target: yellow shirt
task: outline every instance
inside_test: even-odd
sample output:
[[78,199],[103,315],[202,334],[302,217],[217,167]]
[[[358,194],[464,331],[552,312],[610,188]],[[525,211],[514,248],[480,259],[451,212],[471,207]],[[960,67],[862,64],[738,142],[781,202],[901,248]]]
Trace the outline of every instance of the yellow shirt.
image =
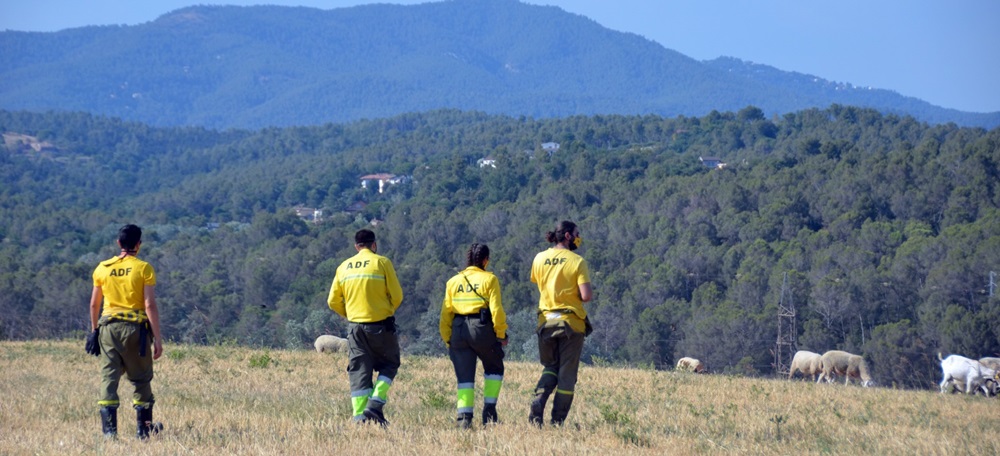
[[539,306],[539,326],[549,322],[566,321],[575,332],[585,333],[584,320],[587,316],[579,290],[579,285],[590,283],[588,266],[585,260],[580,256],[567,249],[550,248],[537,254],[533,260],[530,280],[537,285],[540,293]]
[[483,307],[489,307],[496,337],[502,339],[506,337],[507,322],[502,304],[500,285],[495,275],[475,266],[470,266],[455,276],[448,280],[442,307],[439,326],[440,334],[445,343],[449,343],[452,332],[452,324],[455,315],[468,315],[477,314]]
[[123,258],[115,257],[100,263],[95,270],[92,277],[94,287],[100,287],[103,295],[103,307],[102,316],[120,320],[140,322],[146,321],[144,286],[156,286],[156,277],[154,269],[150,264],[131,255],[127,255]]
[[391,261],[386,257],[375,254],[369,249],[362,249],[358,254],[345,261],[338,268],[328,298],[328,306],[342,316],[355,323],[365,323],[378,322],[394,315],[403,298],[403,293]]

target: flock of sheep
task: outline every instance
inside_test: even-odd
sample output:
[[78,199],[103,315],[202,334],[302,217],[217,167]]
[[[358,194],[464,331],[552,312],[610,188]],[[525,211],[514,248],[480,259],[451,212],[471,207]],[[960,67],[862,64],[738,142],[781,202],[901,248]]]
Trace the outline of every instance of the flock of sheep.
[[[801,372],[804,376],[812,376],[818,383],[824,379],[829,383],[834,381],[838,375],[845,377],[845,383],[849,383],[851,378],[860,379],[862,386],[871,386],[873,381],[869,373],[867,365],[861,356],[842,351],[834,350],[821,354],[800,350],[795,354],[790,368],[789,379],[797,372]],[[707,366],[700,360],[689,357],[682,357],[678,361],[674,370],[699,373],[707,372]]]
[[874,385],[874,383],[868,369],[867,364],[862,356],[839,350],[833,350],[820,354],[808,351],[800,350],[795,353],[789,371],[789,380],[793,377],[796,372],[800,372],[804,375],[813,377],[817,383],[825,379],[828,383],[832,383],[839,374],[845,378],[845,384],[849,384],[852,378],[859,379],[862,385],[866,387]]
[[[803,350],[795,352],[789,371],[788,379],[792,379],[797,372],[818,382],[825,380],[828,384],[834,382],[839,375],[845,377],[845,384],[849,384],[852,378],[859,380],[863,387],[875,385],[863,356],[839,350],[833,350],[820,354]],[[1000,358],[988,357],[976,360],[957,355],[950,355],[944,359],[939,352],[943,378],[939,386],[942,393],[949,392],[953,388],[970,395],[980,390],[987,396],[996,395],[1000,390]],[[314,346],[317,352],[348,352],[348,344],[346,339],[331,335],[321,335],[316,339]],[[707,366],[700,360],[689,357],[681,357],[676,364],[676,370],[698,373],[707,373]]]
[[[789,371],[788,378],[792,379],[797,372],[819,383],[824,380],[830,384],[839,376],[844,376],[846,385],[853,379],[858,379],[862,386],[869,387],[875,385],[863,356],[839,350],[831,350],[822,354],[801,350],[795,353]],[[958,355],[951,355],[945,358],[939,353],[943,378],[939,385],[941,393],[957,390],[969,394],[981,391],[987,396],[992,396],[1000,392],[1000,358],[988,357],[975,360]],[[707,366],[696,358],[684,357],[677,361],[676,370],[699,373],[707,372]]]
[[980,390],[987,396],[996,395],[1000,387],[1000,358],[986,357],[976,360],[957,355],[950,355],[944,359],[938,352],[938,359],[940,360],[943,373],[943,377],[940,387],[942,394],[953,387],[967,394],[971,394]]
[[[985,357],[978,361],[958,355],[950,355],[944,359],[939,352],[938,354],[943,376],[939,386],[941,393],[950,392],[956,389],[969,395],[981,390],[986,396],[996,395],[1000,388],[1000,358]],[[847,385],[852,377],[860,379],[863,386],[872,386],[873,382],[865,362],[861,356],[838,350],[828,351],[821,355],[813,352],[799,350],[794,356],[787,378],[791,379],[797,371],[806,376],[812,376],[817,383],[825,379],[828,383],[833,381],[837,375],[843,375]]]
[[[869,373],[867,365],[861,356],[838,350],[831,350],[821,355],[813,352],[800,350],[793,357],[788,378],[792,378],[797,371],[806,376],[810,376],[818,383],[824,379],[829,383],[833,382],[838,375],[845,377],[845,384],[849,383],[851,378],[859,379],[864,387],[870,386],[874,383]],[[675,370],[688,372],[703,373],[707,372],[707,366],[699,360],[691,357],[683,357],[678,360]]]

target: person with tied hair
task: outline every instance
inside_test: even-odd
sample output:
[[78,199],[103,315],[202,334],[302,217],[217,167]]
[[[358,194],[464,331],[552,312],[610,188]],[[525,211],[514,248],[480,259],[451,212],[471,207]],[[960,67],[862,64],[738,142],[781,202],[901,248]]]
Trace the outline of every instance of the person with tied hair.
[[477,359],[482,361],[485,379],[483,388],[484,402],[482,413],[482,424],[486,425],[499,422],[496,407],[504,376],[504,347],[507,343],[507,326],[505,313],[502,305],[500,284],[496,276],[485,270],[490,258],[490,251],[488,245],[473,243],[467,253],[467,267],[447,281],[445,295],[442,306],[439,327],[441,338],[448,347],[457,380],[457,425],[462,428],[470,428],[472,424],[475,395],[474,385]]
[[546,240],[555,245],[537,254],[533,260],[530,278],[538,286],[539,294],[538,324],[537,328],[539,355],[543,370],[535,390],[535,395],[530,406],[529,421],[536,426],[542,426],[545,406],[550,395],[555,392],[551,414],[551,424],[558,426],[564,422],[572,405],[584,339],[589,332],[589,320],[583,304],[591,299],[592,295],[588,266],[585,260],[574,252],[583,242],[576,224],[570,221],[561,221],[555,231],[546,232]]
[[137,418],[137,438],[145,439],[162,429],[162,424],[152,422],[152,409],[155,402],[150,383],[153,378],[153,361],[162,355],[162,338],[155,292],[156,276],[153,266],[136,257],[140,249],[142,232],[139,226],[128,224],[119,230],[117,243],[121,250],[118,255],[99,264],[93,272],[93,285],[90,307],[91,332],[86,343],[87,352],[98,357],[101,362],[102,388],[99,404],[103,435],[108,438],[116,438],[118,429],[117,410],[119,406],[118,386],[123,371],[134,387],[133,402]]
[[[350,384],[353,418],[355,422],[374,422],[384,427],[388,426],[383,411],[389,391],[400,365],[400,353],[394,315],[403,300],[403,293],[392,263],[388,258],[376,254],[377,246],[375,235],[371,230],[363,229],[355,233],[355,248],[358,253],[341,264],[337,269],[328,298],[328,307],[348,320],[348,343],[349,361],[347,369]],[[375,371],[379,373],[374,383],[372,378]]]

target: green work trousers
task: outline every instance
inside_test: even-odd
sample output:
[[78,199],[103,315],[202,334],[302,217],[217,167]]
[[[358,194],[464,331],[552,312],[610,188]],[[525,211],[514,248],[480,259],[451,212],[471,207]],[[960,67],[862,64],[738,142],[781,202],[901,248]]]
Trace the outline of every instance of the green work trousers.
[[579,365],[585,340],[584,334],[573,331],[567,324],[550,327],[543,327],[538,333],[539,360],[543,367],[543,372],[536,389],[536,393],[550,393],[553,389],[570,394],[574,391],[579,369]]
[[473,316],[456,315],[452,324],[452,333],[449,343],[449,355],[454,367],[458,387],[458,413],[473,413],[475,374],[478,360],[482,361],[485,377],[484,404],[496,404],[504,376],[504,352],[501,342],[497,339],[491,318],[483,319],[477,314]]
[[[350,323],[348,337],[349,357],[347,370],[349,378],[354,415],[358,417],[371,400],[382,405],[387,401],[387,393],[400,365],[400,352],[394,320],[371,323]],[[373,382],[372,374],[378,372],[377,382]]]
[[[150,384],[154,376],[153,369],[153,353],[151,345],[151,333],[142,338],[141,332],[145,330],[143,325],[138,323],[112,320],[104,323],[100,326],[101,366],[101,374],[102,380],[100,406],[119,406],[118,388],[121,375],[125,374],[134,387],[133,406],[147,407],[155,401]],[[141,341],[145,341],[145,347],[141,347]]]

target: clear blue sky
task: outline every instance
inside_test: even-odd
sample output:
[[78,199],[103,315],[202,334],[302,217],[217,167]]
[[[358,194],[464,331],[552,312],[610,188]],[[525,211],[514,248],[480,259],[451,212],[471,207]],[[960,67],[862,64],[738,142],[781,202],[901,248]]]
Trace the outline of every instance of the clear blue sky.
[[[525,3],[557,6],[568,12],[583,15],[610,29],[638,34],[701,61],[726,55],[782,69],[815,75],[829,80],[891,90],[947,108],[977,112],[1000,112],[1000,0],[841,0],[837,1],[773,0],[521,0]],[[52,31],[89,25],[136,24],[151,21],[164,13],[193,4],[271,4],[331,9],[370,3],[418,4],[428,0],[385,0],[377,2],[353,0],[0,0],[0,30]]]

